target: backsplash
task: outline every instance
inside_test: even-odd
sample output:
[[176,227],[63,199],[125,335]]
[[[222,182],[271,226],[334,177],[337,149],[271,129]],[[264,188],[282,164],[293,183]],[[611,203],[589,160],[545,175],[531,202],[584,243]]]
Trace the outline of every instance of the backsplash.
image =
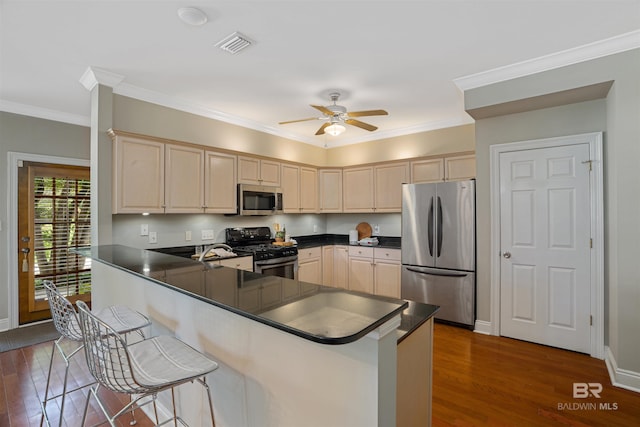
[[[335,234],[346,234],[360,222],[368,222],[373,227],[378,224],[382,236],[400,236],[400,226],[401,214],[391,214],[289,214],[266,216],[232,216],[205,214],[191,214],[151,215],[145,216],[137,214],[126,215],[122,214],[112,216],[112,243],[139,248],[153,248],[210,244],[216,242],[225,242],[224,229],[231,227],[269,226],[273,232],[273,223],[285,224],[288,235],[306,235],[330,233]],[[141,236],[141,228],[143,224],[147,224],[149,233],[156,233],[158,243],[149,243],[149,236]],[[213,230],[213,239],[202,240],[202,230]],[[187,231],[191,231],[191,241],[186,239]]]

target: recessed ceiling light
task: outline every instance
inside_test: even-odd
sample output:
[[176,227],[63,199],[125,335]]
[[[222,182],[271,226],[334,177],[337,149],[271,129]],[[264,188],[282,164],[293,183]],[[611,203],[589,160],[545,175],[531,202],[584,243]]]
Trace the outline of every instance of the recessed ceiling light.
[[190,7],[184,7],[177,10],[179,18],[184,22],[189,25],[196,26],[200,26],[204,24],[208,21],[207,15],[202,11],[196,8]]

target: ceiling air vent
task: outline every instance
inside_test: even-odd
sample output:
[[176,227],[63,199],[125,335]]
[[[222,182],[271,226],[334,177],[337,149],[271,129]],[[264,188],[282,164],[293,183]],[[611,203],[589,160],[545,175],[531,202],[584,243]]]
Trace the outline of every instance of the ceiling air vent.
[[232,54],[235,54],[248,47],[253,43],[249,38],[239,32],[235,32],[217,43],[216,46],[223,50]]

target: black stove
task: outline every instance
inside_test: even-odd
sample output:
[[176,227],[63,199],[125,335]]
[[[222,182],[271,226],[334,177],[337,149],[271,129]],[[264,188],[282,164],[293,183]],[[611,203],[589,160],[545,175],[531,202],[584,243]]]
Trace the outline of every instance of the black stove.
[[281,246],[272,244],[271,231],[269,227],[248,227],[244,228],[226,228],[225,235],[226,244],[232,247],[234,251],[239,254],[252,254],[255,261],[260,261],[278,258],[297,256],[298,252],[297,247],[293,246]]

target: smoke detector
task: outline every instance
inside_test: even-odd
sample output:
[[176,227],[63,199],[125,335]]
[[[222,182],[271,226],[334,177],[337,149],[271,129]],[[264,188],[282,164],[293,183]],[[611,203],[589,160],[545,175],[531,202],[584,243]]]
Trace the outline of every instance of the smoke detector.
[[178,9],[177,13],[180,19],[185,23],[189,25],[195,26],[199,26],[203,25],[208,21],[208,17],[204,12],[199,9],[192,7],[183,7]]

